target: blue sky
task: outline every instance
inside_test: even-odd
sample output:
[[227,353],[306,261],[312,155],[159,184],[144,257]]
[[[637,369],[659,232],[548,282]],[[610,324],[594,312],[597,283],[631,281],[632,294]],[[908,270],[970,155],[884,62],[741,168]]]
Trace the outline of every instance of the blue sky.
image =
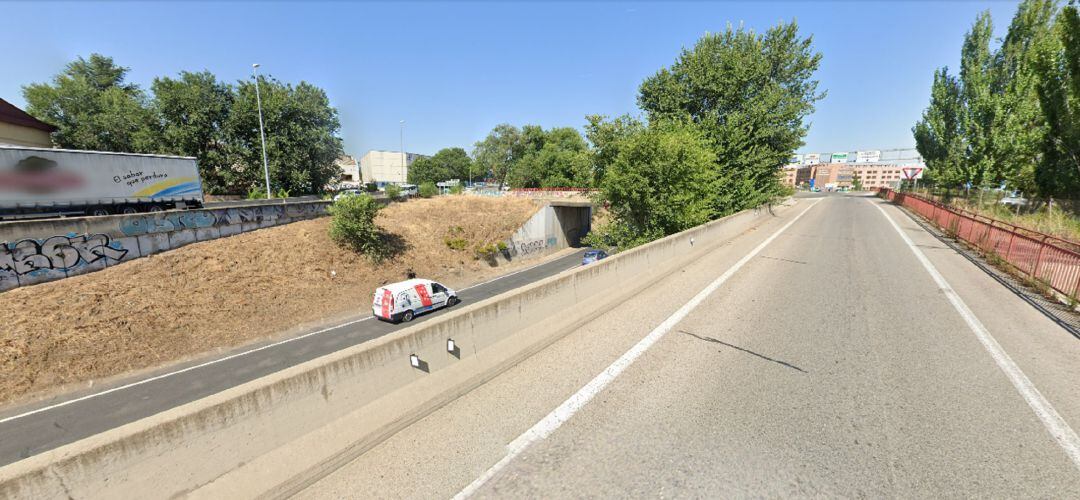
[[340,114],[346,152],[358,155],[370,149],[399,149],[399,120],[406,119],[406,150],[429,154],[449,145],[468,149],[497,123],[582,127],[585,114],[637,114],[636,93],[640,81],[674,60],[682,48],[692,45],[700,35],[738,22],[761,32],[781,20],[797,20],[804,35],[813,35],[816,49],[825,55],[818,76],[829,97],[819,103],[803,152],[913,146],[910,129],[926,104],[933,70],[944,64],[957,69],[962,38],[979,11],[990,9],[1000,37],[1015,11],[1015,2],[937,2],[618,3],[494,3],[246,2],[228,3],[124,3],[0,2],[0,12],[8,21],[0,34],[0,46],[7,47],[0,79],[0,97],[22,107],[21,85],[48,80],[74,57],[100,52],[131,68],[129,79],[147,88],[153,77],[207,69],[228,81],[250,77],[251,62],[262,63],[261,70],[290,83],[304,80],[325,88]]

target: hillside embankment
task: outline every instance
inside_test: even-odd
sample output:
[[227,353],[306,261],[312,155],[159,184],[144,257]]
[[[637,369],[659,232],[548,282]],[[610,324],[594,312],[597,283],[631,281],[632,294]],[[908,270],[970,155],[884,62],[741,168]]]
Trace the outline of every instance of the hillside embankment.
[[[348,316],[370,313],[371,294],[376,287],[414,275],[442,281],[452,287],[467,286],[506,271],[475,258],[473,246],[508,239],[539,207],[534,201],[520,199],[455,196],[395,203],[381,211],[376,222],[396,238],[402,252],[380,265],[335,244],[328,237],[329,218],[320,218],[194,244],[78,277],[16,289],[0,294],[0,405],[85,385],[91,381],[155,367],[258,341],[287,335]],[[449,235],[469,242],[469,248],[454,250],[445,243]]]

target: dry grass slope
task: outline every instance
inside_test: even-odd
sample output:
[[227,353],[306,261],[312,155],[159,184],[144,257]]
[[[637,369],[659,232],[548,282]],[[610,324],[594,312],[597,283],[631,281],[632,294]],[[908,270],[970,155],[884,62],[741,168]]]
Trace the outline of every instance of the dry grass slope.
[[219,349],[232,347],[352,313],[368,312],[372,291],[382,284],[404,279],[407,272],[444,281],[454,287],[481,280],[495,273],[487,264],[475,260],[469,250],[457,252],[447,248],[443,238],[451,226],[461,226],[464,236],[473,241],[505,240],[537,210],[537,204],[527,200],[454,196],[394,203],[379,213],[378,224],[403,239],[408,249],[391,261],[375,266],[362,256],[335,246],[328,237],[328,218],[305,221],[192,245],[83,276],[13,290],[0,295],[0,403],[7,403],[76,383],[157,366]]

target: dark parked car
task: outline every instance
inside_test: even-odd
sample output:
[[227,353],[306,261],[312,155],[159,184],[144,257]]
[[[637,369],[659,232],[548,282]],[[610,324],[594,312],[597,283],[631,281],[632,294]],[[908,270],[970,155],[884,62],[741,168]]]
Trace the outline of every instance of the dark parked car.
[[601,250],[589,250],[585,252],[583,258],[582,265],[586,265],[605,258],[609,255],[605,251]]

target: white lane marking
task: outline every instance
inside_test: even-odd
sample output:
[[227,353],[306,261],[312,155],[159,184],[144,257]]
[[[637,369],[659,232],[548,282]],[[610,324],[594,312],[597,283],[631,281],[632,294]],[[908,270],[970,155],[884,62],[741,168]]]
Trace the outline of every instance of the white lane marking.
[[1075,467],[1080,471],[1080,438],[1075,432],[1021,370],[930,261],[880,205],[868,200],[883,214],[934,280],[940,290],[958,312],[999,367],[1032,409],[1052,436],[1063,449],[1072,461]]
[[607,368],[532,427],[507,445],[507,454],[489,469],[453,497],[456,500],[463,500],[473,495],[489,480],[533,444],[546,438],[582,408],[643,354],[747,263],[821,200],[813,203],[743,257],[676,311]]
[[227,356],[171,372],[159,375],[120,386],[96,393],[65,401],[9,417],[0,420],[0,424],[72,404],[159,380],[187,372],[267,349],[299,340],[333,330],[372,319],[373,317],[358,319],[296,337],[291,338]]
[[[0,424],[2,424],[29,416],[105,395],[145,384],[244,356],[275,347],[369,320],[375,318],[370,316],[360,319],[350,321],[330,327],[241,352],[178,370],[162,374],[92,394],[54,404],[1,419]],[[461,291],[491,283],[510,276],[521,273],[549,263],[557,262],[557,260],[539,264],[494,278],[490,280],[461,289]]]

